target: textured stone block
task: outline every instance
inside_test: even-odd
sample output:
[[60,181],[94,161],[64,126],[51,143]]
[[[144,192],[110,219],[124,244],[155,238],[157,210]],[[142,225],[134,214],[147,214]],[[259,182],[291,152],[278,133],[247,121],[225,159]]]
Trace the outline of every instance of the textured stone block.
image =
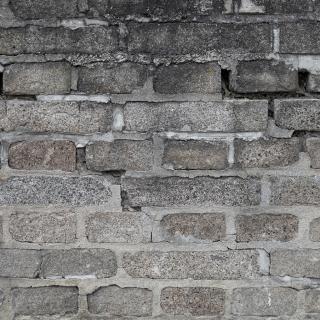
[[0,307],[2,305],[5,299],[5,294],[3,290],[1,288],[0,291]]
[[308,75],[307,84],[307,91],[314,92],[320,92],[320,74],[315,74],[311,73]]
[[258,264],[259,254],[256,250],[229,250],[227,251],[195,252],[183,252],[179,251],[163,252],[155,251],[131,253],[125,253],[123,257],[123,266],[125,270],[131,277],[136,278],[169,279],[190,279],[201,280],[210,279],[214,280],[247,279],[256,279],[259,275],[259,268]]
[[40,212],[25,213],[19,212],[20,213],[15,213],[10,216],[9,227],[9,231],[13,239],[20,242],[43,243],[70,243],[76,241],[76,217],[74,213],[64,212],[52,212],[48,213]]
[[315,218],[317,219],[312,220],[310,224],[310,240],[313,241],[320,241],[320,218]]
[[50,287],[40,287],[18,288],[12,289],[12,301],[14,313],[16,316],[20,316],[57,315],[61,315],[76,314],[78,311],[78,287],[48,286]]
[[151,131],[184,131],[207,132],[226,132],[263,131],[266,129],[268,116],[267,112],[268,108],[267,101],[261,100],[231,100],[227,101],[197,102],[187,102],[179,103],[175,102],[159,103],[126,103],[124,110],[125,130],[142,132]]
[[166,94],[200,93],[205,94],[221,93],[221,67],[216,63],[206,63],[202,64],[194,63],[183,63],[185,64],[172,65],[159,68],[155,73],[154,82],[154,90],[159,93]]
[[159,240],[169,242],[208,242],[208,243],[222,240],[226,234],[225,218],[223,214],[214,214],[210,213],[202,214],[190,214],[182,213],[180,214],[173,214],[164,216],[160,222],[160,231]]
[[45,250],[41,267],[41,276],[45,278],[79,278],[83,277],[106,278],[114,276],[117,271],[116,255],[110,250],[104,249],[71,249],[69,250],[62,250],[46,251]]
[[126,194],[129,205],[134,206],[157,206],[162,207],[173,206],[200,205],[204,206],[209,205],[242,206],[253,205],[258,205],[260,202],[260,184],[258,180],[252,178],[246,179],[235,177],[222,178],[204,177],[197,177],[192,179],[180,177],[165,177],[135,178],[128,177],[123,179],[122,185],[122,189]]
[[235,153],[235,164],[243,168],[260,167],[265,168],[263,167],[286,166],[291,165],[299,160],[300,143],[298,138],[293,138],[291,139],[261,139],[249,141],[239,139],[235,139],[234,143]]
[[94,314],[107,313],[111,315],[130,316],[151,316],[152,312],[152,304],[153,296],[152,291],[144,288],[137,288],[131,287],[123,288],[113,285],[114,286],[102,287],[100,288],[88,296],[88,306],[89,312]]
[[13,64],[5,68],[3,76],[3,89],[6,94],[11,95],[28,95],[51,94],[65,94],[70,92],[71,80],[71,68],[70,64],[62,62],[49,62],[45,63],[25,63]]
[[199,141],[165,140],[164,153],[162,163],[165,168],[183,170],[208,170],[212,169],[217,170],[222,170],[228,168],[228,160],[229,148],[227,143],[223,141]]
[[119,243],[146,243],[151,242],[151,235],[152,227],[150,218],[141,212],[124,212],[122,213],[97,213],[89,216],[86,221],[86,236],[90,242],[107,243],[112,242]]
[[289,315],[293,315],[297,308],[297,291],[291,288],[279,287],[281,288],[241,288],[233,290],[233,294],[232,313],[239,315],[247,315],[270,316]]
[[116,140],[112,142],[95,142],[86,147],[86,162],[88,169],[99,171],[122,170],[126,170],[147,171],[152,169],[153,163],[153,143],[150,141]]
[[244,215],[240,215],[236,217],[236,228],[237,236],[236,238],[238,242],[259,241],[288,241],[292,240],[296,237],[298,230],[298,226],[299,222],[297,217],[292,215],[286,214],[279,215],[271,214],[259,214],[250,216]]
[[318,138],[308,138],[306,141],[306,143],[307,151],[310,157],[311,163],[311,167],[315,169],[319,169],[320,167],[320,139]]
[[161,307],[164,312],[169,314],[180,315],[205,316],[216,315],[220,315],[224,314],[225,293],[223,289],[217,288],[196,287],[182,288],[177,288],[170,287],[162,289],[160,299]]
[[76,148],[73,142],[69,141],[57,140],[59,141],[24,141],[15,143],[10,145],[8,157],[9,157],[9,166],[14,169],[31,170],[51,170],[74,171],[76,168]]
[[320,250],[304,249],[299,250],[278,250],[271,252],[271,262],[270,271],[271,275],[284,276],[299,277],[320,278]]
[[147,80],[148,70],[146,66],[132,63],[125,63],[114,67],[110,67],[106,64],[94,64],[89,67],[81,67],[79,71],[78,90],[87,93],[131,93],[135,90],[142,87]]
[[307,313],[320,313],[320,290],[310,289],[305,291],[305,303],[304,308]]
[[231,73],[231,87],[234,91],[243,93],[272,92],[288,92],[295,91],[299,88],[298,77],[298,70],[291,66],[283,62],[268,60],[255,60],[253,61],[245,61],[239,62],[235,73]]

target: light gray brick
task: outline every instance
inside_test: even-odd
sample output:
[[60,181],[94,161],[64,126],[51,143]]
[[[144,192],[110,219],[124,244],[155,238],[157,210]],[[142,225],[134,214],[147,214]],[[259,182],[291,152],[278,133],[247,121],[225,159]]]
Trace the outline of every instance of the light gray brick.
[[305,303],[304,308],[306,313],[320,313],[320,290],[312,289],[310,289],[305,291]]
[[310,231],[309,236],[310,234],[310,240],[315,242],[320,241],[320,218],[315,218],[317,219],[312,220],[310,224]]
[[318,138],[308,138],[306,141],[306,143],[307,151],[310,157],[311,163],[311,167],[315,169],[319,169],[320,167],[320,139]]

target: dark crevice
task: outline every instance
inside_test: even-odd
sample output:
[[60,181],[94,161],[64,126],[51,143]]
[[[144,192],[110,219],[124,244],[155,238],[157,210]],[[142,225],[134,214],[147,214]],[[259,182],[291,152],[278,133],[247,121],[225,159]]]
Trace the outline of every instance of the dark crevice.
[[221,69],[221,88],[223,97],[228,96],[230,96],[230,77],[231,71],[226,69]]
[[268,117],[273,119],[274,117],[274,100],[272,99],[270,99],[268,103]]
[[0,95],[4,94],[3,93],[3,73],[0,73]]
[[300,87],[301,92],[306,92],[307,90],[307,85],[309,74],[310,73],[306,70],[299,70],[298,75],[299,89]]

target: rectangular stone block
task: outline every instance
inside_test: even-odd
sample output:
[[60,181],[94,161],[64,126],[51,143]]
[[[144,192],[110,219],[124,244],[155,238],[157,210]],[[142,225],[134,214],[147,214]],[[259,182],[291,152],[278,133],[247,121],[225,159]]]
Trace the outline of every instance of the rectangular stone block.
[[308,138],[306,141],[306,143],[307,151],[310,157],[311,163],[311,167],[315,169],[319,169],[320,167],[320,139],[318,138]]
[[68,250],[49,250],[44,252],[41,268],[41,277],[48,279],[49,278],[108,278],[116,275],[117,269],[117,263],[115,254],[111,250],[103,249],[72,249]]
[[62,62],[47,62],[45,63],[19,63],[10,65],[6,67],[3,76],[3,91],[8,95],[29,95],[52,94],[66,94],[70,92],[71,80],[71,68],[70,64]]
[[313,278],[320,278],[320,250],[304,249],[300,250],[276,250],[271,253],[271,262],[270,271],[271,275],[282,276],[288,276],[302,278],[302,277]]
[[312,289],[308,289],[310,290],[306,290],[305,295],[305,303],[304,308],[306,313],[320,313],[320,290]]
[[153,84],[155,92],[163,94],[175,94],[192,93],[213,94],[221,92],[221,69],[218,63],[184,63],[182,64],[172,65],[161,67],[155,73]]
[[261,139],[249,141],[250,140],[234,139],[235,157],[235,165],[244,168],[250,168],[259,167],[264,168],[284,166],[292,165],[299,160],[300,143],[298,138],[284,139],[267,139],[261,138]]
[[49,286],[47,287],[39,287],[17,288],[12,289],[12,303],[14,314],[17,316],[25,316],[60,315],[62,316],[72,314],[76,314],[78,311],[78,288],[71,286]]
[[141,212],[124,212],[122,213],[97,213],[89,215],[86,221],[86,234],[88,241],[92,242],[103,243],[146,243],[151,242],[152,223],[149,217]]
[[0,249],[0,277],[7,278],[37,278],[39,274],[41,262],[41,255],[40,251],[36,250],[10,249]]
[[108,313],[109,315],[128,316],[135,316],[139,317],[152,315],[152,310],[153,294],[151,290],[143,288],[128,287],[122,288],[115,285],[105,287],[101,287],[92,293],[88,295],[88,306],[89,312],[95,314]]
[[297,290],[290,288],[281,287],[277,288],[241,288],[233,290],[233,294],[232,313],[237,315],[260,316],[270,316],[293,315],[297,309]]
[[308,74],[307,83],[307,91],[312,92],[320,92],[320,74],[316,74],[310,73]]
[[164,24],[132,23],[128,25],[129,34],[128,37],[128,48],[131,53],[144,53],[160,55],[170,55],[199,54],[204,55],[210,52],[221,53],[234,53],[234,49],[239,53],[269,53],[272,49],[272,34],[271,27],[268,23],[249,24],[211,23],[168,23]]
[[312,220],[310,224],[310,231],[309,236],[310,234],[310,240],[313,241],[320,241],[320,218],[315,218],[317,219]]
[[89,170],[101,171],[126,170],[147,171],[152,169],[153,165],[153,143],[149,140],[142,141],[126,140],[116,140],[112,142],[100,142],[98,141],[86,146],[86,164]]
[[139,206],[145,207],[152,206],[158,207],[181,206],[192,206],[196,205],[205,206],[214,205],[237,206],[259,205],[260,201],[260,184],[259,180],[252,178],[244,179],[236,177],[221,178],[205,177],[188,178],[178,177],[161,177],[137,178],[125,177],[122,182],[122,191],[125,192],[128,204],[134,207]]
[[18,212],[10,215],[9,230],[11,236],[14,240],[19,242],[42,243],[71,243],[76,241],[76,215],[71,212],[52,212],[48,213],[40,212],[33,212],[29,213],[25,212]]
[[9,148],[8,159],[10,167],[14,169],[27,170],[52,170],[75,171],[76,167],[76,148],[73,142],[64,140],[51,141],[47,140],[40,141],[24,141],[11,144]]
[[162,310],[166,313],[176,315],[186,315],[199,316],[224,315],[225,294],[225,290],[219,288],[197,287],[187,287],[183,288],[177,287],[166,287],[161,292],[160,302]]
[[90,67],[79,67],[78,90],[87,93],[132,93],[133,91],[143,87],[147,79],[148,73],[147,67],[143,65],[130,63],[124,63],[115,67],[109,67],[107,64],[99,63],[90,65]]
[[129,131],[147,132],[148,131],[183,131],[206,132],[226,132],[263,131],[267,128],[268,110],[267,101],[263,100],[227,100],[223,101],[201,102],[188,102],[144,103],[140,102],[136,103],[126,103],[124,110],[125,129]]
[[228,161],[229,147],[226,141],[198,141],[170,140],[166,140],[164,146],[164,154],[162,160],[162,165],[166,168],[170,169],[183,170],[222,170],[228,168]]
[[238,242],[261,241],[289,241],[294,239],[297,235],[299,222],[297,217],[289,214],[283,214],[279,215],[271,214],[257,214],[255,215],[240,215],[236,217],[236,232],[237,236],[236,239]]
[[259,252],[255,250],[230,250],[226,251],[194,252],[173,251],[169,252],[151,251],[147,252],[125,253],[123,257],[123,266],[125,270],[131,277],[136,278],[167,279],[221,280],[242,279],[255,279],[259,277],[260,269],[258,264],[259,256]]
[[286,63],[272,60],[255,60],[251,61],[242,61],[237,64],[236,72],[231,72],[231,80],[230,82],[232,90],[242,93],[272,92],[292,92],[298,90],[299,86],[298,75],[298,70]]

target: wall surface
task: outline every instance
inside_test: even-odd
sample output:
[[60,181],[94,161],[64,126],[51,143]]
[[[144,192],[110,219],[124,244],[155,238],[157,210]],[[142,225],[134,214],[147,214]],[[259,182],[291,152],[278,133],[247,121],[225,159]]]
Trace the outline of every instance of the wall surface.
[[0,320],[109,320],[132,319],[185,320],[320,320],[320,0],[0,0],[0,131],[1,153],[0,190]]

